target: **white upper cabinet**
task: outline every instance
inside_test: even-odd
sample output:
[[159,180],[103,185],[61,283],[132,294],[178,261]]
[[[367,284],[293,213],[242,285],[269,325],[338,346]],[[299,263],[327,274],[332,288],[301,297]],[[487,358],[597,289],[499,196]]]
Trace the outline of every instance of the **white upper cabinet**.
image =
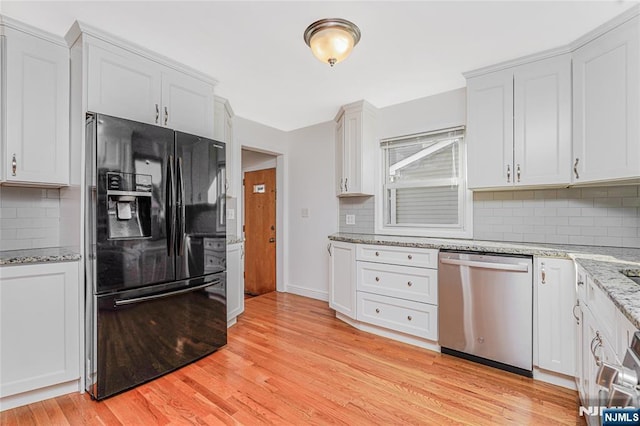
[[612,180],[638,179],[640,175],[640,87],[640,35],[639,31],[640,17],[636,17],[588,42],[573,52],[573,91],[574,171],[573,180],[575,184]]
[[468,142],[468,181],[470,189],[500,188],[551,185],[562,186],[570,184],[571,128],[571,69],[570,56],[565,54],[470,77],[467,82],[468,116],[467,138]]
[[5,182],[20,185],[53,186],[64,186],[69,184],[69,51],[62,40],[3,17],[0,20],[0,34],[2,34],[2,62],[0,66],[4,81],[2,99],[6,119],[3,123],[2,164],[0,171]]
[[157,125],[204,137],[214,138],[214,80],[182,65],[128,42],[116,38],[86,25],[76,22],[67,35],[68,42],[73,46],[81,46],[86,55],[87,77],[86,107],[88,111],[106,114],[141,122]]
[[214,103],[215,107],[214,114],[215,118],[214,135],[214,139],[226,143],[226,180],[225,184],[227,197],[236,197],[237,192],[235,183],[241,180],[240,172],[236,172],[241,169],[235,165],[235,161],[241,157],[237,151],[233,139],[233,118],[234,114],[228,101],[222,97],[214,96]]
[[151,124],[161,124],[161,71],[157,65],[150,61],[128,51],[96,40],[87,46],[88,70],[87,109],[92,112],[96,112]]
[[162,119],[165,126],[188,133],[210,138],[214,137],[214,89],[212,85],[177,71],[168,70],[162,73]]
[[376,153],[378,149],[378,143],[376,129],[376,109],[365,101],[360,101],[342,107],[336,117],[336,168],[337,196],[351,196],[374,195],[374,190],[376,159]]

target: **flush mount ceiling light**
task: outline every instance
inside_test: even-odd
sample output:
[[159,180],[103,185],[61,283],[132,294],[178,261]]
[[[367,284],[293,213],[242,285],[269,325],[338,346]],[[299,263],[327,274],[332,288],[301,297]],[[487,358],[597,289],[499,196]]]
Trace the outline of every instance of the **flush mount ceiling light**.
[[355,45],[359,42],[361,35],[359,28],[351,22],[340,18],[331,18],[329,19],[322,19],[313,23],[304,31],[304,38],[305,42],[311,49],[314,56],[324,63],[328,63],[332,67],[336,64],[347,58]]

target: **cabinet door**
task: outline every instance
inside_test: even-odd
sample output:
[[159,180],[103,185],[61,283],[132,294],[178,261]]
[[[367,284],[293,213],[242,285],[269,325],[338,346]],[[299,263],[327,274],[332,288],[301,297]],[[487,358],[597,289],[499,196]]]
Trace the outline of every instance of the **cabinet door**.
[[244,311],[244,293],[243,262],[243,244],[232,244],[227,247],[227,321],[232,321]]
[[574,309],[575,303],[575,269],[573,261],[565,259],[543,258],[536,258],[537,319],[538,349],[538,366],[547,370],[571,376],[575,376],[575,352],[576,346]]
[[344,158],[343,160],[344,152],[344,115],[337,123],[335,138],[335,165],[336,187],[336,195],[340,196],[344,191]]
[[7,28],[5,43],[6,51],[6,142],[4,154],[4,168],[7,181],[17,182],[65,185],[69,183],[69,50],[63,46]]
[[49,264],[10,266],[0,267],[0,332],[2,343],[0,350],[0,395],[7,396],[79,379],[79,299],[78,264],[74,262]]
[[574,156],[573,161],[577,162],[576,173],[573,177],[575,183],[631,178],[637,178],[640,173],[640,119],[638,121],[640,96],[640,36],[639,32],[640,16],[635,18],[612,30],[576,50],[573,55],[573,96]]
[[213,86],[207,83],[185,74],[168,70],[162,73],[162,108],[161,115],[163,125],[173,129],[200,136],[210,138],[214,138],[214,101]]
[[513,77],[512,70],[505,70],[478,77],[470,78],[467,82],[467,115],[468,185],[469,189],[478,188],[504,187],[513,185]]
[[514,71],[514,177],[515,185],[569,184],[571,180],[571,57],[568,54],[517,67]]
[[161,125],[161,67],[157,64],[125,50],[106,43],[94,42],[88,45],[88,81],[87,98],[89,111],[96,112],[150,124]]
[[349,111],[344,113],[344,133],[342,166],[344,180],[343,184],[344,188],[344,193],[361,193],[362,177],[362,112],[351,112]]
[[333,309],[353,319],[356,319],[356,258],[355,247],[353,244],[340,242],[332,242],[330,249],[330,272],[329,295],[329,306]]

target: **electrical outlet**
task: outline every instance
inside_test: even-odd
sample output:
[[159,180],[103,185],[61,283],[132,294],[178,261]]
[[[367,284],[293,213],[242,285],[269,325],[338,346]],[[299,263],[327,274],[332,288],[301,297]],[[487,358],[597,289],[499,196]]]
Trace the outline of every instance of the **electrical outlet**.
[[351,214],[347,214],[346,217],[346,224],[349,225],[355,225],[355,215]]

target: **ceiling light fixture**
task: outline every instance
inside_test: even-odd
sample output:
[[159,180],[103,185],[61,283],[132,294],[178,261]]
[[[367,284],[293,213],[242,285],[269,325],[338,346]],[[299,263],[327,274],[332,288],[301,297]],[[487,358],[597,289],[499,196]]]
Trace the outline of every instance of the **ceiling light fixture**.
[[340,18],[331,18],[318,20],[307,27],[304,33],[304,38],[305,42],[311,49],[314,56],[324,63],[328,63],[331,67],[347,58],[355,45],[359,42],[361,35],[359,28],[351,22]]

